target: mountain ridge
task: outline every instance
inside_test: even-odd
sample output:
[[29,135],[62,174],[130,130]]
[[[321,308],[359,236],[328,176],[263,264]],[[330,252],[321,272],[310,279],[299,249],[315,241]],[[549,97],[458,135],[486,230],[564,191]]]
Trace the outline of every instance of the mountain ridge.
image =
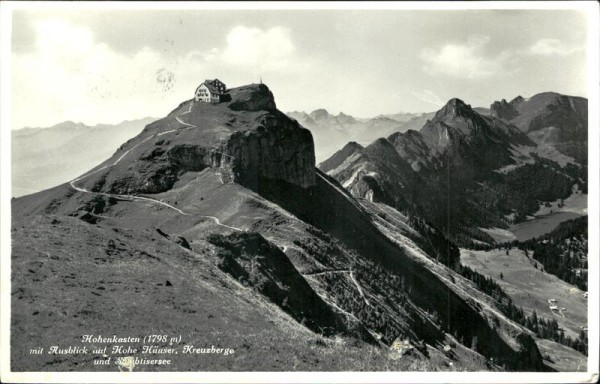
[[[572,159],[557,155],[540,143],[551,137],[551,133],[536,137],[527,134],[502,118],[482,115],[461,100],[455,98],[450,100],[428,120],[419,131],[397,132],[387,137],[402,159],[410,164],[411,170],[406,170],[401,173],[385,171],[386,167],[381,161],[378,166],[365,158],[346,161],[339,152],[335,162],[324,161],[319,166],[337,164],[336,170],[329,166],[326,171],[359,197],[388,204],[404,212],[412,212],[432,222],[446,234],[463,244],[469,244],[470,239],[486,242],[494,241],[486,234],[481,232],[479,228],[506,228],[508,224],[505,217],[516,211],[519,220],[536,211],[541,201],[552,201],[559,197],[565,198],[569,195],[573,180],[577,180],[581,171],[571,164]],[[398,191],[399,186],[407,184],[406,180],[411,180],[412,193]],[[514,104],[522,106],[529,101],[515,97]],[[525,180],[534,176],[536,187],[528,185]],[[359,176],[358,169],[368,169],[370,173]],[[387,156],[387,163],[395,163],[394,157]],[[451,234],[457,228],[465,233]],[[547,185],[545,180],[554,180],[553,185]],[[395,198],[399,193],[403,193],[404,199]],[[567,166],[568,175],[561,168]],[[500,108],[498,103],[492,110]]]
[[[277,111],[272,94],[265,85],[232,88],[225,94],[231,101],[213,105],[188,101],[183,103],[165,118],[147,126],[138,138],[124,144],[109,162],[115,167],[116,173],[109,170],[92,175],[84,181],[89,190],[120,193],[155,193],[167,190],[177,181],[179,175],[188,171],[200,171],[208,167],[218,167],[225,177],[250,184],[258,182],[258,177],[280,177],[305,187],[314,184],[314,177],[309,170],[315,166],[312,138],[307,130],[287,119],[282,113]],[[125,155],[137,157],[133,169],[125,169],[113,160]],[[219,126],[206,129],[198,128],[217,121]],[[277,146],[284,148],[283,152],[275,150]],[[178,125],[184,125],[183,129],[173,129]],[[235,124],[239,118],[242,124]]]

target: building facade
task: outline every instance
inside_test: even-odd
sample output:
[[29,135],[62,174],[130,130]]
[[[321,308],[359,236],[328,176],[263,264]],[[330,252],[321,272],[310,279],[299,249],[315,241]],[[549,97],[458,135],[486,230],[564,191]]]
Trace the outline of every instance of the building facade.
[[216,104],[220,102],[220,96],[224,94],[226,90],[226,85],[218,79],[212,80],[205,80],[196,90],[194,99],[197,103],[199,101]]

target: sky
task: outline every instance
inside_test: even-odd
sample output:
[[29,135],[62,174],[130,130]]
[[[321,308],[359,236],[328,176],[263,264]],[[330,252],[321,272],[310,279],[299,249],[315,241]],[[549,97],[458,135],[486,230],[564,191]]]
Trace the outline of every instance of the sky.
[[45,127],[69,120],[92,125],[102,123],[113,124],[146,116],[163,117],[183,101],[192,98],[196,87],[206,79],[218,78],[231,87],[262,81],[273,91],[278,108],[283,111],[311,111],[322,107],[335,114],[342,112],[359,117],[369,117],[387,113],[436,111],[451,98],[457,97],[474,106],[488,107],[494,100],[528,97],[544,91],[587,97],[586,60],[587,19],[584,11],[568,10],[244,10],[116,10],[55,9],[51,10],[17,10],[13,12],[11,45],[12,128]]

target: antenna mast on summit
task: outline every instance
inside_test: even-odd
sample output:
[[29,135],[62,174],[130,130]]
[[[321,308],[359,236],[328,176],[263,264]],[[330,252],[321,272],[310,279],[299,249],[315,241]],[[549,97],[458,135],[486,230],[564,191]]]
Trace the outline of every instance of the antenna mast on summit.
[[260,77],[260,84],[264,84],[262,82],[262,77]]

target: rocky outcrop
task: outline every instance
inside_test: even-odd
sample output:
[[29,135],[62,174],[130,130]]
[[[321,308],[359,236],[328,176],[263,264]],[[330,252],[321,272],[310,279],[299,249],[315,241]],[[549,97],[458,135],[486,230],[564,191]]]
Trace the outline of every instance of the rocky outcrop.
[[334,178],[354,196],[366,199],[373,202],[384,202],[393,206],[408,207],[407,200],[409,193],[407,189],[409,184],[414,186],[415,177],[409,163],[398,155],[394,147],[386,138],[380,138],[365,148],[356,143],[351,142],[329,159],[319,165],[319,169]]
[[445,118],[449,116],[456,117],[471,117],[474,112],[470,105],[466,104],[463,100],[457,98],[453,98],[448,101],[441,109],[437,111],[433,119],[437,121],[444,121]]
[[209,167],[218,169],[223,182],[235,181],[251,188],[264,180],[279,180],[306,188],[315,184],[315,160],[313,139],[310,131],[301,127],[298,123],[277,110],[273,95],[265,84],[255,84],[228,90],[223,97],[224,102],[216,104],[188,101],[183,103],[166,117],[146,127],[142,133],[122,146],[104,165],[105,170],[80,180],[90,190],[120,194],[159,193],[170,189],[184,173],[201,171]]
[[337,334],[350,334],[371,343],[376,343],[368,332],[361,326],[351,329],[343,315],[334,312],[311,287],[286,256],[278,247],[270,243],[258,233],[250,232],[246,233],[234,233],[227,236],[215,234],[209,237],[208,241],[217,247],[217,259],[216,263],[219,269],[230,275],[242,284],[253,288],[267,299],[279,307],[297,321],[315,332],[329,336]]
[[228,108],[237,111],[274,111],[276,108],[274,97],[272,93],[265,84],[260,84],[258,85],[253,85],[236,88],[229,90],[226,94],[225,100],[232,98]]
[[504,98],[500,101],[496,101],[491,105],[490,110],[491,116],[497,117],[509,121],[518,115],[518,113],[516,109],[512,103],[508,103]]
[[232,135],[224,146],[224,152],[231,155],[226,159],[233,164],[236,180],[245,185],[252,186],[262,179],[269,179],[282,180],[306,188],[315,184],[315,166],[314,147],[312,136],[309,131],[301,127],[295,122],[278,112],[274,118],[270,116],[256,129],[236,133]]
[[[569,96],[551,92],[544,92],[527,99],[518,96],[509,103],[503,101],[492,104],[492,113],[518,128],[523,132],[528,133],[540,146],[552,146],[564,154],[573,158],[581,164],[587,163],[588,113],[587,99],[579,97]],[[548,135],[549,131],[553,133]]]
[[[491,204],[485,205],[476,200],[482,195],[487,197],[482,181],[490,180],[493,171],[515,163],[512,148],[520,145],[534,147],[534,143],[519,129],[497,118],[481,115],[460,99],[452,99],[417,131],[411,130],[404,133],[397,132],[386,139],[377,140],[362,151],[354,151],[350,148],[346,148],[321,164],[320,169],[335,179],[354,195],[375,202],[382,202],[404,212],[414,213],[442,231],[471,232],[484,241],[493,241],[478,233],[477,227],[501,225],[504,213]],[[461,234],[457,239],[468,237]]]
[[444,107],[437,112],[432,120],[427,123],[420,131],[429,145],[434,147],[439,145],[446,146],[449,139],[456,144],[456,139],[479,145],[494,145],[504,141],[507,144],[514,144],[531,145],[531,141],[516,128],[497,118],[482,115],[478,113],[461,100],[456,98],[450,100]]
[[[551,92],[546,92],[535,95],[529,99],[525,99],[519,96],[507,104],[505,100],[498,102],[494,102],[491,107],[492,114],[508,121],[513,124],[524,132],[529,132],[550,127],[556,127],[565,132],[564,139],[571,139],[573,134],[584,134],[587,139],[587,101],[585,98],[569,96]],[[503,108],[510,109],[508,113]]]
[[[521,108],[523,114],[527,115],[522,119],[515,120],[515,124],[524,131],[529,132],[552,126],[560,129],[562,134],[560,139],[567,140],[572,140],[574,136],[587,140],[587,117],[588,113],[587,100],[583,98],[560,95],[556,95],[545,102],[544,109],[536,114],[534,110],[530,111],[528,107],[535,107],[523,103]],[[537,98],[532,98],[529,102],[535,102]],[[543,100],[543,93],[539,98]]]

